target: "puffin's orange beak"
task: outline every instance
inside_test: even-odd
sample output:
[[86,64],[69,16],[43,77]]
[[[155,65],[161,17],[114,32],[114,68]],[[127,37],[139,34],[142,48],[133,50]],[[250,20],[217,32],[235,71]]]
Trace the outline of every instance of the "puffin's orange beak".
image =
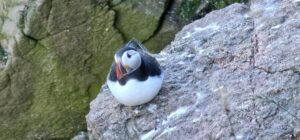
[[116,65],[116,72],[117,80],[121,80],[119,79],[123,78],[124,75],[121,69],[121,65],[120,62],[117,62]]

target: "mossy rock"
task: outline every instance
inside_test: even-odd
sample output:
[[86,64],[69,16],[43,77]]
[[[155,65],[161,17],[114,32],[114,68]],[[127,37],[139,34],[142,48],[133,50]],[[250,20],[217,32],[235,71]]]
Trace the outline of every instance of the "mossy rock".
[[[122,36],[114,27],[115,13],[106,6],[97,4],[93,0],[83,1],[78,0],[72,1],[72,5],[66,1],[52,0],[52,2],[39,6],[48,7],[47,4],[51,4],[51,10],[46,8],[42,9],[37,5],[29,5],[29,11],[32,10],[32,13],[26,11],[22,13],[32,14],[24,19],[24,29],[17,27],[19,31],[14,37],[16,42],[7,66],[0,71],[0,84],[1,82],[0,97],[1,102],[0,111],[0,139],[11,140],[54,139],[69,139],[78,132],[86,129],[85,118],[85,114],[87,113],[90,100],[95,97],[104,81],[112,60],[114,52],[124,43]],[[90,8],[87,14],[65,17],[70,11],[65,14],[60,10],[65,9],[73,9],[73,14],[85,12],[87,7]],[[43,10],[50,12],[48,16],[49,22],[36,22],[46,18],[42,15],[35,12],[43,12]],[[68,20],[70,26],[59,25],[66,20]],[[22,32],[25,28],[29,29],[24,35]],[[42,0],[38,2],[47,2]]]
[[178,13],[181,19],[182,20],[186,22],[192,19],[195,13],[195,12],[201,3],[201,0],[183,0],[180,6]]
[[[69,139],[80,131],[86,130],[85,115],[88,110],[89,103],[98,93],[101,85],[105,82],[107,74],[113,60],[114,53],[124,44],[126,40],[135,37],[142,41],[149,40],[158,28],[161,17],[166,5],[166,0],[144,1],[142,2],[135,0],[116,2],[113,7],[108,7],[108,0],[29,0],[29,2],[14,0],[17,4],[26,3],[20,6],[25,10],[14,13],[21,15],[20,19],[12,27],[14,32],[8,35],[3,32],[3,40],[11,52],[9,52],[9,58],[6,66],[0,70],[0,139],[11,140],[56,139]],[[14,15],[9,13],[9,8],[0,21],[10,21]],[[7,3],[11,0],[3,0]],[[5,53],[0,51],[0,55]]]
[[6,52],[5,51],[1,46],[0,44],[0,62],[2,62],[6,63],[6,62],[8,58],[6,57],[8,57]]
[[116,12],[116,16],[117,16],[115,25],[120,31],[123,35],[126,40],[129,40],[133,38],[136,38],[141,41],[144,41],[148,39],[152,36],[159,26],[159,23],[161,19],[161,17],[167,5],[167,0],[151,0],[153,1],[145,0],[126,0],[114,6],[113,5],[113,10],[117,11]]
[[214,10],[221,9],[231,4],[236,3],[245,3],[249,0],[209,0],[205,1],[201,0],[183,0],[181,3],[179,8],[177,12],[179,16],[179,20],[183,23],[180,24],[184,25],[192,21],[193,20],[203,17],[208,13]]
[[225,7],[231,4],[236,3],[245,3],[249,0],[209,0],[209,4],[210,2],[211,4],[214,8],[215,9],[220,9]]
[[179,26],[175,23],[170,21],[171,20],[165,19],[162,24],[158,32],[143,44],[148,48],[148,50],[151,52],[157,53],[159,52],[166,46],[174,39],[175,35],[179,30]]

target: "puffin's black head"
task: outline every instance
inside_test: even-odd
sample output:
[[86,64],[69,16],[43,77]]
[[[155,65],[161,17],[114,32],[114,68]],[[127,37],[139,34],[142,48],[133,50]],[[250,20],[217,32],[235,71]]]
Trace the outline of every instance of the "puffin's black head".
[[119,80],[127,74],[128,74],[137,69],[140,67],[142,60],[141,56],[141,52],[145,50],[145,48],[138,40],[134,39],[133,39],[126,44],[116,53],[114,57],[116,65],[116,75],[118,80]]

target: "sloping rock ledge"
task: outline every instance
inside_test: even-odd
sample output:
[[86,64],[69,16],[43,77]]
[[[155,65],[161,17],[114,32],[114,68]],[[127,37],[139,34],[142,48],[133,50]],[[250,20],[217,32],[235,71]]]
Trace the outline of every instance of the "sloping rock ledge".
[[153,139],[241,139],[292,139],[299,138],[300,114],[300,28],[300,8],[296,1],[287,1],[276,0],[268,1],[252,0],[248,6],[240,4],[234,4],[224,9],[212,12],[202,19],[187,26],[177,34],[175,40],[164,50],[160,54],[155,55],[165,71],[165,81],[159,94],[154,100],[147,104],[133,108],[121,106],[112,96],[106,85],[104,85],[99,95],[90,105],[90,111],[87,117],[89,136],[91,140],[98,139],[118,140],[123,139],[140,139],[144,140]]

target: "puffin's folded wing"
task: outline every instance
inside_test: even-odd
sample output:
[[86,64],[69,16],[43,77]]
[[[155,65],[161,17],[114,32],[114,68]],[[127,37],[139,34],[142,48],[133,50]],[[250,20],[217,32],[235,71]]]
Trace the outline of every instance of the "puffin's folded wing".
[[153,76],[158,76],[160,75],[162,71],[160,66],[156,59],[148,54],[149,53],[143,52],[141,54],[143,63],[144,65],[144,70],[148,75]]

